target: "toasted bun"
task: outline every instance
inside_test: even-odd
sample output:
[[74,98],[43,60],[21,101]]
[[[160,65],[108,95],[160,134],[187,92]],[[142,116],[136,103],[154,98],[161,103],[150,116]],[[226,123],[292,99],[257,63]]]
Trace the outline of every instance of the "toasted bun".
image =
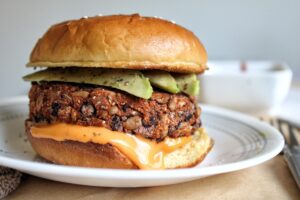
[[118,15],[99,17],[82,18],[78,20],[73,20],[54,25],[39,39],[31,54],[28,66],[55,67],[67,67],[71,66],[84,67],[118,68],[135,69],[143,70],[146,69],[156,69],[175,72],[201,73],[206,69],[207,55],[203,46],[196,36],[191,32],[180,26],[162,19],[147,17],[142,17],[137,14],[132,15]]
[[[61,142],[50,139],[44,139],[32,137],[29,126],[27,124],[26,131],[27,135],[30,142],[35,151],[42,157],[52,162],[59,164],[66,165],[87,167],[106,168],[134,169],[138,168],[132,161],[115,147],[109,144],[82,143],[75,141],[67,141]],[[201,162],[213,146],[213,141],[204,133],[197,135],[193,135],[193,141],[165,156],[165,164],[166,168],[176,168],[191,167]]]

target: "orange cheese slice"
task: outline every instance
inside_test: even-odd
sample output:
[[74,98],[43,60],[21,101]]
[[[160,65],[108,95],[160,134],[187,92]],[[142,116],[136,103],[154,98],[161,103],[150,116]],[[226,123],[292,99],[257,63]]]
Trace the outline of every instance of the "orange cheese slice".
[[69,124],[61,123],[56,124],[40,126],[35,126],[31,127],[31,133],[33,137],[39,138],[43,138],[52,139],[58,141],[62,141],[69,140],[81,142],[85,143],[90,142],[101,144],[110,144],[117,148],[125,155],[135,164],[142,169],[164,169],[164,156],[169,153],[174,151],[183,146],[192,140],[191,136],[188,137],[172,138],[167,137],[162,141],[158,143],[155,141],[143,138],[143,137],[110,130],[102,127],[86,126],[73,125]]

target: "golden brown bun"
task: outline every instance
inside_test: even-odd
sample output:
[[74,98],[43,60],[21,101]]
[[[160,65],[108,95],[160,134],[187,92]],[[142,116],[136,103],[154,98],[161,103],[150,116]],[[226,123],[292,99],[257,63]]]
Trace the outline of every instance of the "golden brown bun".
[[[138,167],[115,147],[109,144],[101,145],[103,144],[88,143],[84,143],[73,141],[67,141],[61,142],[50,139],[34,138],[30,133],[30,127],[28,123],[26,125],[26,130],[27,136],[34,150],[42,157],[52,162],[59,164],[66,165],[87,167],[106,168],[133,169],[137,169]],[[204,133],[194,135],[193,141],[180,148],[165,156],[165,164],[166,168],[178,168],[191,167],[201,162],[213,146],[213,141]]]
[[64,165],[79,166],[85,167],[108,168],[133,169],[138,167],[134,164],[125,156],[117,149],[109,144],[101,145],[103,144],[88,143],[84,143],[73,141],[69,141],[59,142],[52,139],[46,139],[34,138],[27,130],[27,136],[34,150],[42,157],[51,162]]
[[191,32],[180,26],[162,19],[147,17],[142,17],[137,14],[132,15],[118,15],[99,17],[82,18],[78,20],[73,20],[54,25],[39,39],[31,54],[28,66],[55,67],[67,67],[71,66],[86,67],[120,68],[144,70],[145,69],[156,69],[175,72],[201,73],[206,69],[207,55],[203,46],[196,36]]

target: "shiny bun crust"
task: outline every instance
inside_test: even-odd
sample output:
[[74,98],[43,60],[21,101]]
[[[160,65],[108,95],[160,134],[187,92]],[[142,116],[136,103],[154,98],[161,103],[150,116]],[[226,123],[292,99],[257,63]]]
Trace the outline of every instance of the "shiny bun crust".
[[156,69],[174,72],[201,73],[206,69],[207,55],[203,46],[196,36],[191,32],[184,28],[171,22],[157,18],[145,17],[136,14],[132,15],[125,15],[99,16],[68,21],[54,25],[39,39],[32,52],[30,57],[30,61],[26,66],[55,67],[67,67],[71,66],[84,67],[118,68],[135,69],[143,70],[148,69]]
[[[79,166],[83,167],[106,168],[131,169],[138,169],[138,167],[126,156],[115,147],[109,144],[105,144],[85,143],[73,141],[65,141],[61,142],[50,139],[44,139],[32,137],[30,133],[30,126],[28,122],[26,125],[26,130],[27,136],[33,148],[40,156],[51,162],[64,165]],[[200,163],[211,149],[213,145],[213,141],[206,135],[203,136],[195,135],[192,141],[184,146],[184,147],[166,155],[165,160],[165,164],[166,168],[182,168],[191,167]]]

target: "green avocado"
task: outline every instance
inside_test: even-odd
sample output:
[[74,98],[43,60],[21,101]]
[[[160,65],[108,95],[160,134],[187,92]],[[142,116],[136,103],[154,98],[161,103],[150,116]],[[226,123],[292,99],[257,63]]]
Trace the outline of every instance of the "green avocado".
[[26,81],[32,81],[36,82],[45,81],[60,81],[65,82],[80,83],[93,84],[97,85],[110,87],[121,90],[138,97],[146,99],[149,99],[152,95],[153,90],[151,85],[149,79],[144,76],[141,72],[134,70],[126,70],[116,69],[112,70],[110,69],[82,68],[48,68],[48,69],[40,71],[25,76],[22,78]]
[[180,91],[178,87],[177,86],[176,80],[172,77],[170,73],[162,71],[147,71],[143,72],[145,76],[149,78],[151,84],[156,87],[168,92],[173,93],[177,93]]
[[183,92],[189,95],[194,96],[198,96],[200,88],[200,84],[198,79],[197,78],[196,74],[173,74],[173,76],[175,79],[177,83],[179,89]]

